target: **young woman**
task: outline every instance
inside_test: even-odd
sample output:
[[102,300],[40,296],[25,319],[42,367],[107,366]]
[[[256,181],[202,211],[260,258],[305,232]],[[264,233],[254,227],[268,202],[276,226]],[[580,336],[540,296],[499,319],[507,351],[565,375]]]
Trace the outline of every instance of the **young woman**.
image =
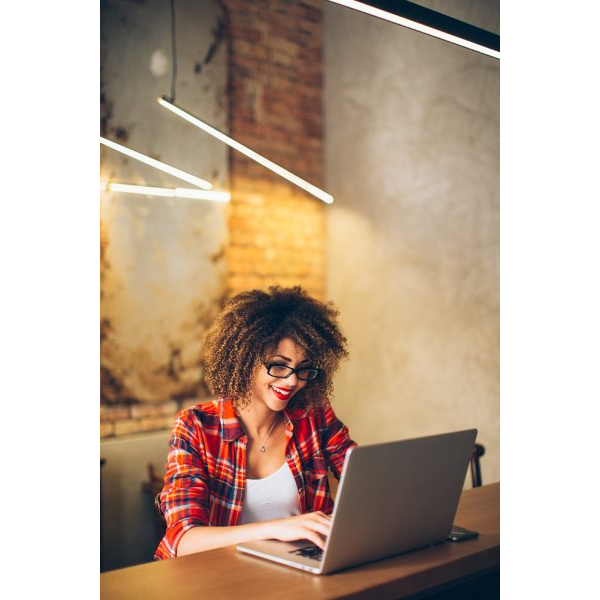
[[180,411],[173,428],[164,487],[159,497],[161,509],[166,518],[167,530],[155,554],[155,558],[164,559],[258,539],[298,540],[307,539],[322,548],[330,527],[330,516],[333,506],[327,478],[328,467],[339,480],[347,450],[354,445],[345,426],[337,419],[329,403],[332,391],[332,377],[341,359],[347,356],[346,341],[339,329],[334,308],[311,297],[299,287],[289,288],[271,287],[268,292],[256,290],[241,293],[229,300],[205,338],[206,381],[220,399]]

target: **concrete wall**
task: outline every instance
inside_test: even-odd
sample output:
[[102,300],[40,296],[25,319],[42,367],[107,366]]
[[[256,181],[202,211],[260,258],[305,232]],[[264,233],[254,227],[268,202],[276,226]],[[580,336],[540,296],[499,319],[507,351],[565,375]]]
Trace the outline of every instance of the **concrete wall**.
[[[487,447],[482,466],[484,484],[499,480],[499,61],[339,6],[325,2],[325,135],[327,188],[337,201],[328,211],[327,297],[338,304],[352,354],[336,380],[336,408],[360,444],[474,427],[479,428],[479,441]],[[424,3],[429,7],[499,34],[499,2],[453,0]]]
[[[225,246],[227,242],[227,207],[221,204],[185,199],[173,199],[106,192],[101,196],[102,286],[102,400],[115,404],[131,402],[161,403],[173,398],[199,395],[201,335],[218,308],[225,291]],[[162,0],[127,2],[106,0],[101,8],[101,132],[105,137],[212,182],[215,190],[227,188],[227,146],[158,105],[157,96],[171,94],[171,32],[169,3]],[[224,23],[222,12],[214,1],[179,0],[176,4],[177,62],[176,102],[220,129],[227,130],[227,55],[222,33]],[[124,183],[171,187],[191,187],[189,184],[102,146],[101,179]]]

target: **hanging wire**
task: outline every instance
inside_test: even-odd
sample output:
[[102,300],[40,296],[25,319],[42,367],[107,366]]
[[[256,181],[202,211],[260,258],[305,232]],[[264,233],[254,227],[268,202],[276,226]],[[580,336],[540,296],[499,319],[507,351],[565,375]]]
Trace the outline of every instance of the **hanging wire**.
[[[172,66],[171,93],[170,97],[163,95],[163,98],[173,103],[175,102],[176,94],[177,66],[177,40],[175,6],[175,0],[170,0],[171,26],[172,54]],[[210,63],[219,46],[224,39],[227,27],[225,18],[218,19],[216,27],[212,30],[213,38],[202,61],[196,64],[196,73],[199,73],[202,68]],[[223,5],[222,0],[217,0],[223,12],[225,12]]]
[[172,67],[171,90],[171,102],[175,102],[176,90],[177,66],[177,44],[176,35],[175,12],[175,0],[170,0],[171,12],[171,29],[172,51]]

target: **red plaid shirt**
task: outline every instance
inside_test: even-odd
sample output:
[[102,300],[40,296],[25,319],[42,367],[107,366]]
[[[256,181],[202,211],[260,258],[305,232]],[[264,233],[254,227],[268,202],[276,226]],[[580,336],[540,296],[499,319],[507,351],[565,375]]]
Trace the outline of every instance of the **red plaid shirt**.
[[[200,404],[182,411],[177,416],[171,437],[164,488],[159,496],[161,509],[166,518],[167,530],[155,553],[155,560],[175,557],[179,541],[185,532],[196,526],[237,526],[242,510],[246,480],[246,449],[248,440],[242,429],[231,400],[221,400]],[[301,512],[320,511],[330,514],[334,508],[326,475],[328,466],[338,479],[341,475],[346,451],[356,444],[350,439],[348,430],[336,417],[329,404],[322,407],[308,410],[291,408],[284,411],[287,442],[285,457],[296,482],[299,496]]]

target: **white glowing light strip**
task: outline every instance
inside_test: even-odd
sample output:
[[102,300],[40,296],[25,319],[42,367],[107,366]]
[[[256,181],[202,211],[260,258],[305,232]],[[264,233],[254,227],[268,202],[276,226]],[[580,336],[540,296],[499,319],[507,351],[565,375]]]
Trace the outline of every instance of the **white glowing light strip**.
[[153,167],[199,187],[204,190],[209,190],[213,187],[211,183],[193,175],[135,151],[100,136],[100,142],[105,145],[128,156]]
[[154,187],[124,184],[101,182],[101,190],[106,191],[132,193],[144,195],[160,196],[165,197],[175,197],[204,200],[218,202],[226,202],[230,201],[231,195],[227,192],[207,191],[185,188],[177,188],[173,189],[169,188]]
[[368,5],[354,0],[330,0],[330,1],[391,22],[438,38],[461,46],[484,54],[495,58],[500,59],[500,52],[453,35],[394,14]]
[[284,178],[325,202],[329,204],[333,203],[334,199],[331,195],[257,153],[195,117],[163,98],[159,97],[158,100],[159,104],[170,110],[174,113],[220,140]]

